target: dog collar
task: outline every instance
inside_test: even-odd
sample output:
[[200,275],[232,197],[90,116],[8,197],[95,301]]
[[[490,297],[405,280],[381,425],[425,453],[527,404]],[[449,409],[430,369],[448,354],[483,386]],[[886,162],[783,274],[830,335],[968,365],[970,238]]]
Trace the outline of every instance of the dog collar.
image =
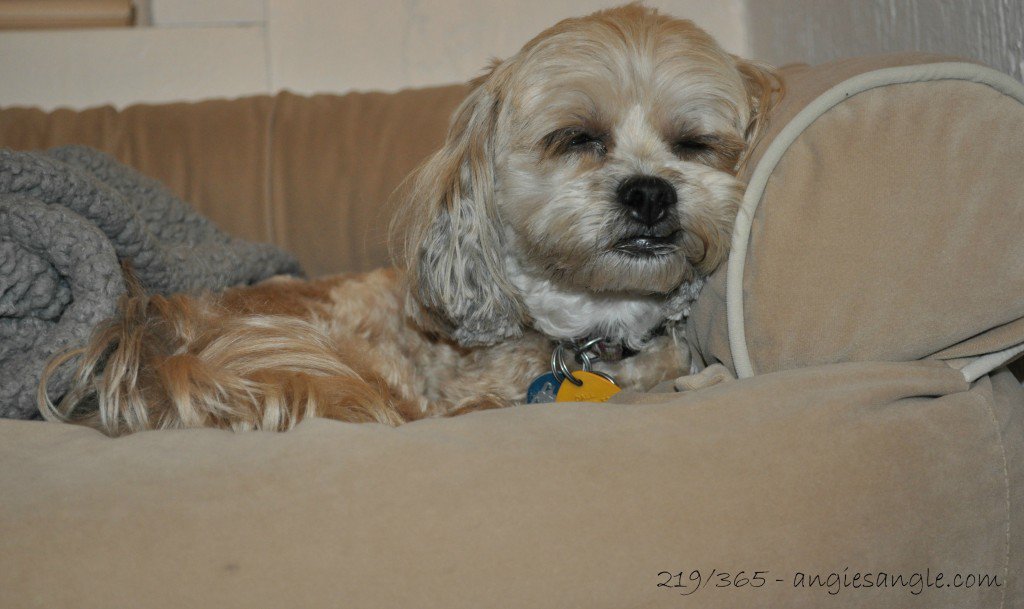
[[638,353],[638,351],[629,347],[621,340],[612,341],[605,339],[599,339],[592,349],[593,353],[597,356],[596,359],[607,362],[617,362],[632,356]]
[[[587,353],[592,361],[617,362],[636,355],[639,351],[630,347],[621,339],[612,340],[604,337],[590,337],[586,340],[574,343],[566,343],[568,349],[576,354],[577,361],[582,363],[581,351]],[[653,329],[646,337],[644,341],[666,334],[668,328],[664,323]]]

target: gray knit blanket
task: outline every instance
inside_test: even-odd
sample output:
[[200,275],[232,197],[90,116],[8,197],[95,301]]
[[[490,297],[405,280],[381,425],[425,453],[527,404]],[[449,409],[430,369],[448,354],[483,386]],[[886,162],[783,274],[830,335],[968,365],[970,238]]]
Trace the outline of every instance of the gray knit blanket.
[[[40,152],[18,152],[0,149],[0,418],[31,418],[37,414],[36,391],[46,361],[62,350],[84,344],[96,324],[115,314],[118,297],[126,291],[119,262],[128,260],[146,290],[157,294],[222,289],[233,285],[252,283],[274,275],[301,272],[294,258],[270,245],[247,242],[225,234],[158,183],[90,148],[71,146]],[[59,398],[67,389],[73,367],[65,365],[49,382],[51,398]]]

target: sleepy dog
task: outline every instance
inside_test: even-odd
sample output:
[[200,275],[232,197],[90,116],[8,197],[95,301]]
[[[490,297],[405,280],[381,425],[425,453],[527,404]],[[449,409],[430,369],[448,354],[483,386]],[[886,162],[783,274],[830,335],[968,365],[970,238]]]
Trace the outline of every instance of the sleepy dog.
[[706,276],[724,260],[743,187],[735,173],[781,85],[770,68],[729,55],[695,25],[634,4],[560,22],[530,41],[513,57],[493,64],[454,114],[445,144],[411,178],[398,214],[404,221],[397,268],[311,280],[281,278],[205,296],[151,296],[134,286],[122,301],[119,316],[98,329],[88,345],[53,359],[47,373],[74,359],[78,366],[71,390],[56,405],[46,397],[45,379],[38,392],[45,418],[91,425],[113,435],[154,428],[212,427],[285,430],[307,416],[395,424],[430,416],[446,416],[522,402],[532,381],[549,372],[560,382],[579,382],[578,362],[625,388],[641,390],[688,372],[689,354],[677,331]]

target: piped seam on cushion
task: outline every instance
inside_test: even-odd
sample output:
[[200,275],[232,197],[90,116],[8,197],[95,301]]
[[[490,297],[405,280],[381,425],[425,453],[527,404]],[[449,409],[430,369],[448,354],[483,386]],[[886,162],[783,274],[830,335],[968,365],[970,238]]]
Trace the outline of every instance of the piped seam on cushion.
[[[734,225],[726,277],[726,312],[729,344],[737,378],[747,378],[755,375],[745,336],[746,328],[743,313],[743,275],[753,221],[769,179],[784,155],[800,135],[823,115],[840,103],[857,94],[885,86],[942,80],[961,80],[986,85],[1024,105],[1024,86],[1009,76],[988,67],[962,62],[945,62],[888,68],[866,72],[837,84],[806,106],[785,126],[771,143],[753,172]],[[1007,359],[980,374],[985,374],[1008,360]],[[995,354],[990,354],[978,359],[983,359]]]

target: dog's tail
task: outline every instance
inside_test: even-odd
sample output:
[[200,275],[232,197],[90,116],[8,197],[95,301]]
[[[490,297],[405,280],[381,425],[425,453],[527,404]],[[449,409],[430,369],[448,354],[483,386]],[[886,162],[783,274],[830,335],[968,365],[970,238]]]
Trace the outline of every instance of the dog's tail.
[[[385,382],[370,371],[353,369],[347,362],[359,362],[358,358],[346,357],[319,329],[304,319],[279,315],[245,314],[228,311],[215,299],[148,295],[127,271],[128,293],[120,299],[119,315],[98,327],[85,347],[69,350],[53,358],[46,368],[36,398],[44,419],[89,425],[113,436],[148,429],[198,427],[286,430],[307,416],[322,416],[354,422],[378,422],[395,425],[410,419],[410,408],[391,395]],[[47,383],[59,366],[77,363],[69,391],[56,403],[47,396]]]

